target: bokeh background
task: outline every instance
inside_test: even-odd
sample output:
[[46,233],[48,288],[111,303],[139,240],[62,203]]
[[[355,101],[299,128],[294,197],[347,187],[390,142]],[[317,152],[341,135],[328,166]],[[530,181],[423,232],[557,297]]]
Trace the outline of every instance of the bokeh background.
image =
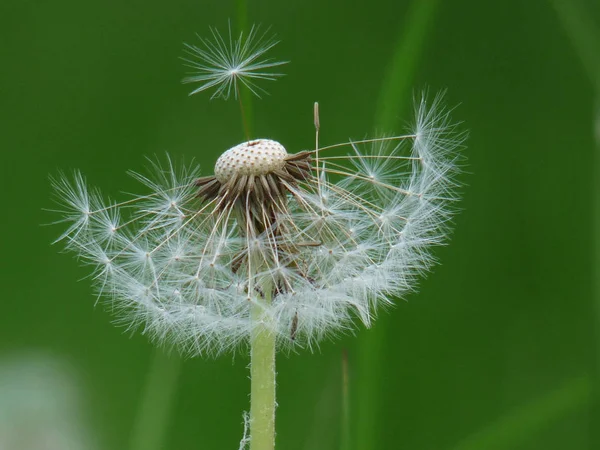
[[0,293],[0,450],[80,450],[237,449],[242,435],[242,411],[248,408],[248,358],[243,354],[185,360],[155,350],[145,337],[113,326],[110,310],[95,302],[85,268],[50,244],[61,228],[43,225],[53,221],[48,175],[80,168],[92,183],[119,198],[119,192],[137,190],[125,171],[143,169],[145,156],[169,154],[196,160],[209,169],[222,151],[244,140],[236,102],[209,101],[209,95],[187,96],[190,86],[183,86],[182,42],[197,43],[195,33],[205,36],[212,25],[225,32],[229,18],[234,29],[254,23],[270,25],[281,41],[271,55],[290,61],[284,78],[266,87],[271,95],[252,103],[253,135],[275,138],[294,151],[313,144],[312,101],[321,102],[322,144],[334,143],[380,131],[399,131],[411,117],[411,99],[414,92],[447,90],[446,103],[457,107],[452,115],[470,132],[461,209],[450,245],[436,250],[440,263],[419,289],[377,320],[373,328],[323,344],[319,350],[278,357],[278,448],[290,450],[359,450],[600,449],[597,409],[600,292],[596,274],[600,253],[594,236],[600,234],[597,161],[600,137],[600,3],[590,0],[544,0],[489,2],[474,0],[266,1],[39,1],[4,0],[0,5],[1,288]]

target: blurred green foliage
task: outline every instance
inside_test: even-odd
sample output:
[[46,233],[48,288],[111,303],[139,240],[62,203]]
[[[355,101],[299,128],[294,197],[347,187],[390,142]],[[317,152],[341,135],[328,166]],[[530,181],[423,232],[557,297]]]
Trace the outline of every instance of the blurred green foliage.
[[[374,327],[323,345],[318,352],[281,355],[278,360],[278,447],[290,450],[339,449],[342,397],[342,350],[348,349],[351,449],[480,449],[579,450],[599,448],[596,400],[600,327],[594,244],[600,228],[594,223],[598,167],[593,128],[598,99],[594,57],[599,44],[584,37],[598,35],[600,5],[578,0],[586,24],[560,19],[560,1],[430,1],[432,15],[409,33],[415,5],[407,1],[375,0],[358,5],[342,1],[248,2],[241,14],[235,2],[159,1],[98,2],[5,0],[0,6],[2,199],[2,280],[0,326],[0,370],[20,358],[63,361],[68,385],[78,379],[77,410],[88,436],[78,449],[129,449],[135,428],[165,426],[164,449],[236,449],[242,434],[242,411],[248,408],[247,355],[241,354],[210,360],[162,361],[165,384],[153,383],[170,398],[147,401],[147,382],[156,372],[155,349],[143,337],[112,326],[111,312],[95,303],[84,269],[50,245],[61,227],[40,225],[54,221],[47,175],[76,168],[114,197],[137,188],[125,171],[142,169],[145,156],[168,154],[197,161],[209,172],[219,153],[244,139],[236,103],[187,96],[188,86],[180,86],[182,43],[247,14],[247,21],[271,25],[281,40],[273,55],[291,61],[284,78],[268,87],[271,95],[253,103],[254,135],[277,139],[293,152],[313,145],[312,102],[321,104],[321,139],[323,144],[361,138],[383,125],[399,131],[411,118],[407,101],[411,91],[447,89],[447,104],[459,105],[453,114],[469,131],[464,196],[451,244],[436,251],[441,263],[419,290],[381,317]],[[152,424],[152,408],[168,408],[161,425]],[[3,376],[0,397],[19,391]],[[2,418],[12,402],[1,401]],[[402,51],[406,36],[416,40]],[[376,355],[365,365],[364,352]],[[393,73],[403,74],[396,86]]]

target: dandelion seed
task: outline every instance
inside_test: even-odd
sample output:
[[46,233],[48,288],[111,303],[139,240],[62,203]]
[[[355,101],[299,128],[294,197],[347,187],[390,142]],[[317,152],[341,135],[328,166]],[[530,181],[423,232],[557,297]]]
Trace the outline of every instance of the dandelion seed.
[[270,58],[266,58],[265,54],[279,42],[268,35],[269,30],[262,32],[259,26],[253,26],[246,37],[242,32],[237,39],[233,38],[230,24],[228,39],[223,38],[215,28],[211,28],[212,40],[200,37],[200,46],[185,44],[185,50],[190,58],[184,58],[187,66],[194,70],[191,75],[183,79],[183,83],[200,83],[200,86],[189,94],[192,95],[211,88],[217,88],[210,98],[221,97],[226,100],[233,94],[236,99],[239,95],[239,82],[255,95],[260,98],[260,93],[267,93],[256,84],[256,80],[275,80],[284,74],[268,71],[273,68],[287,63],[287,61],[276,61]]
[[[95,266],[94,282],[101,296],[108,298],[124,324],[140,328],[157,342],[169,342],[192,354],[217,354],[247,342],[256,326],[266,327],[275,334],[279,347],[316,345],[321,339],[352,328],[355,317],[368,326],[377,308],[389,304],[393,296],[401,296],[415,287],[415,278],[432,266],[430,247],[444,242],[456,197],[456,151],[465,136],[456,132],[438,98],[429,107],[422,99],[416,106],[416,122],[409,134],[344,143],[290,154],[280,143],[267,139],[249,140],[226,151],[217,159],[213,175],[200,177],[197,167],[177,167],[169,159],[165,168],[153,161],[150,175],[132,174],[151,191],[120,204],[103,202],[98,192],[87,188],[83,176],[77,173],[70,183],[63,177],[54,181],[55,190],[62,203],[68,229],[60,238],[85,261]],[[260,305],[261,320],[252,320],[252,307]]]

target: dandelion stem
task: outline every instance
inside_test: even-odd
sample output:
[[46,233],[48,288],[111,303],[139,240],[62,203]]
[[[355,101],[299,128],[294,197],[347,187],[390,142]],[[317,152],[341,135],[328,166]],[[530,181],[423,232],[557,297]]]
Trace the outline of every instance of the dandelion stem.
[[253,305],[251,313],[252,320],[255,324],[251,337],[251,397],[250,420],[250,450],[273,450],[275,445],[275,389],[276,385],[275,380],[275,335],[268,323],[269,318],[265,314],[264,304],[271,304],[271,290],[269,285],[269,289],[264,289],[265,299],[256,299],[257,303]]
[[239,87],[236,83],[236,91],[239,102],[243,128],[244,130],[246,141],[250,141],[250,135],[245,113],[241,94],[239,88]]

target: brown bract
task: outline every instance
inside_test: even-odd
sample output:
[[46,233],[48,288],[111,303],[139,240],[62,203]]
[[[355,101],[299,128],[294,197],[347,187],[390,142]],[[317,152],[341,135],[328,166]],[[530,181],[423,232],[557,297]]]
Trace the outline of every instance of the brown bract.
[[215,210],[220,211],[235,208],[246,223],[242,228],[245,233],[248,225],[252,225],[252,234],[257,235],[261,233],[275,225],[276,215],[287,211],[287,193],[292,194],[300,181],[306,181],[312,178],[311,173],[313,169],[310,151],[303,151],[298,153],[285,156],[279,168],[265,171],[258,171],[254,174],[242,169],[231,171],[228,179],[222,183],[214,175],[200,178],[195,181],[195,185],[199,187],[197,196],[205,202],[210,201],[215,201]]

